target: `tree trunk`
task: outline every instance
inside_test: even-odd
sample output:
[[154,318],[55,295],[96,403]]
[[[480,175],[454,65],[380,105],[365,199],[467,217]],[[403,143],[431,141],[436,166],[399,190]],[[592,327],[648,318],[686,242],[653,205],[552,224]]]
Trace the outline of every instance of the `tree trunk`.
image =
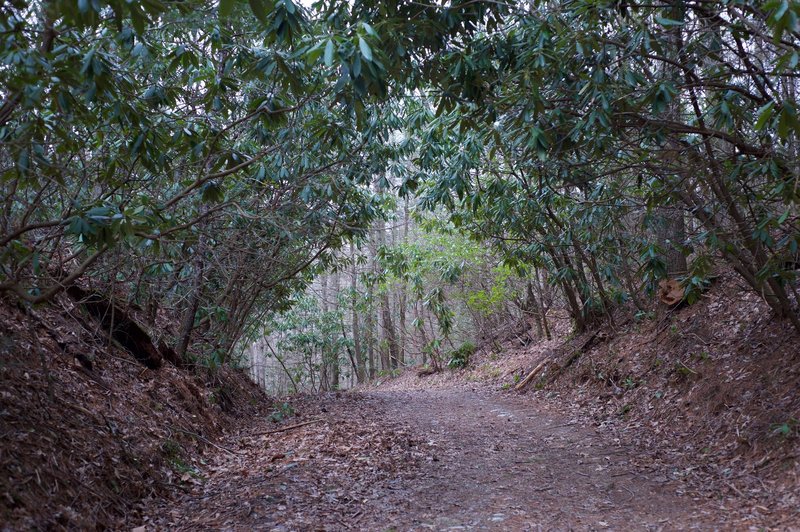
[[539,338],[543,337],[544,331],[540,313],[540,307],[536,297],[535,297],[531,281],[529,279],[526,289],[526,295],[527,297],[524,306],[525,313],[533,316],[536,324],[537,331],[537,335]]
[[[389,288],[388,287],[382,293],[380,298],[382,329],[383,335],[386,342],[386,349],[381,348],[381,362],[382,370],[386,371],[397,367],[399,352],[396,332],[391,314],[391,310]],[[386,244],[385,225],[382,220],[377,223],[378,242],[382,246]]]
[[[323,346],[320,353],[320,391],[328,391],[329,381],[330,353],[325,349],[323,341]],[[328,277],[326,273],[320,276],[321,292],[321,310],[323,315],[329,313],[328,292]]]
[[[575,324],[576,331],[580,333],[586,329],[586,325],[582,309],[572,283],[565,276],[561,276],[557,282],[561,287],[569,308],[568,311]],[[549,253],[554,264],[557,269],[563,269],[569,266],[562,263],[557,252],[551,246]]]
[[365,358],[361,343],[360,331],[359,314],[357,309],[358,295],[357,271],[355,247],[351,242],[350,246],[351,270],[351,297],[352,319],[352,330],[356,363],[357,366],[356,373],[357,382],[360,384],[366,382],[367,371]]
[[673,279],[686,274],[688,270],[687,259],[683,252],[679,247],[685,239],[685,225],[683,212],[677,209],[660,206],[657,210],[656,227],[656,237],[658,245],[663,254],[662,259],[665,264],[666,277]]
[[[204,267],[204,261],[202,255],[202,250],[198,249],[195,253],[194,268],[195,269],[193,282],[190,290],[189,303],[181,320],[178,335],[178,342],[175,350],[177,359],[182,363],[186,363],[186,355],[190,341],[191,335],[194,328],[195,317],[199,307],[203,285]],[[198,243],[198,248],[202,247]]]
[[[405,280],[401,282],[398,299],[399,327],[400,340],[399,361],[399,365],[405,365],[406,361],[407,345],[408,341],[407,336],[407,284]],[[409,225],[409,205],[408,198],[405,199],[403,213],[403,226],[402,243],[405,244],[408,242]]]
[[551,333],[547,319],[547,309],[545,305],[543,285],[545,280],[543,274],[540,281],[540,274],[538,269],[535,270],[536,276],[536,287],[538,294],[538,300],[540,307],[542,322],[546,340],[552,339]]
[[396,333],[391,315],[391,310],[389,302],[389,292],[383,294],[381,301],[381,309],[383,329],[387,343],[387,350],[382,350],[382,369],[386,370],[396,368],[398,363],[399,356],[399,352]]
[[[330,364],[331,368],[330,375],[330,383],[331,389],[336,390],[340,388],[340,363],[339,356],[340,354],[337,348],[330,355]],[[334,309],[338,308],[338,299],[340,287],[340,275],[338,271],[335,271],[332,275],[331,298],[331,302]]]
[[[374,287],[372,281],[367,282],[367,288],[365,330],[365,338],[369,368],[369,378],[373,380],[376,376],[375,351],[374,349],[375,337],[375,316],[373,303],[374,301]],[[374,231],[371,231],[368,248],[369,252],[368,270],[371,274],[375,274],[375,255],[376,251],[374,243]]]
[[[673,279],[686,274],[688,270],[686,257],[680,247],[686,239],[684,216],[682,210],[665,206],[656,209],[656,235],[657,243],[663,253],[662,258],[666,267],[666,276]],[[682,25],[674,25],[667,32],[670,49],[665,52],[669,55],[673,55],[674,60],[679,61],[682,44]],[[677,94],[670,103],[667,112],[667,119],[674,121],[680,121],[682,106],[680,94]],[[671,0],[670,17],[674,20],[683,22],[685,15],[682,0]],[[679,81],[679,72],[678,67],[665,63],[664,72],[664,79],[674,79],[677,87]]]
[[426,349],[428,342],[424,326],[424,319],[422,306],[420,301],[416,301],[414,305],[415,317],[415,321],[417,324],[417,328],[419,332],[420,358],[423,365],[427,363],[427,356]]

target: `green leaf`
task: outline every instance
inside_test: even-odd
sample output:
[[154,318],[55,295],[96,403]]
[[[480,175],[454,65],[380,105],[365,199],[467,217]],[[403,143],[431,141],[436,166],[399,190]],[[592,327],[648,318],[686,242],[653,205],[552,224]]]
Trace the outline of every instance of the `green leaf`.
[[314,63],[323,53],[323,49],[321,43],[306,51],[306,62],[310,65]]
[[780,57],[775,64],[776,71],[784,71],[794,69],[800,61],[800,57],[796,51],[788,52]]
[[788,10],[789,8],[789,4],[787,0],[783,0],[780,4],[777,11],[775,12],[773,16],[774,20],[780,20],[783,16]]
[[30,155],[28,149],[23,149],[20,153],[17,160],[17,168],[20,174],[26,175],[29,169]]
[[266,25],[269,21],[267,15],[267,10],[263,0],[248,0],[251,10],[258,20]]
[[142,35],[145,30],[147,20],[143,13],[139,9],[135,7],[131,7],[131,22],[137,34]]
[[373,61],[373,54],[371,49],[369,45],[363,37],[359,37],[359,46],[361,53],[365,60],[369,61]]
[[202,189],[202,200],[206,202],[221,202],[224,198],[224,192],[221,187],[212,181],[206,184]]
[[372,26],[365,22],[362,22],[362,26],[368,35],[370,35],[376,37],[378,36],[374,29],[373,30]]
[[220,19],[229,17],[233,10],[234,5],[236,0],[219,0],[218,15]]
[[663,26],[669,27],[672,26],[680,26],[684,25],[684,22],[658,16],[654,18],[656,22]]
[[330,66],[333,64],[334,48],[334,44],[332,39],[329,39],[327,42],[324,53],[324,62],[326,66]]
[[760,108],[758,112],[758,118],[754,127],[755,130],[760,132],[764,128],[771,117],[774,109],[774,102],[770,102]]
[[778,134],[782,139],[786,139],[790,135],[793,130],[796,132],[800,131],[800,121],[798,121],[797,115],[795,109],[786,101],[779,115],[779,119],[777,129]]

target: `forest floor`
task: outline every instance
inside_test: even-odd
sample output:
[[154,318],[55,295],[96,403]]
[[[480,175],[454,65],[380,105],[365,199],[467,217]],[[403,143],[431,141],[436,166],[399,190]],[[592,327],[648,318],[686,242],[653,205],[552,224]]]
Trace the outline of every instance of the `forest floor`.
[[[634,444],[628,445],[547,402],[466,384],[427,390],[380,390],[332,394],[316,400],[308,398],[297,406],[298,415],[279,426],[265,420],[225,439],[187,493],[174,500],[161,502],[144,522],[145,529],[316,530],[406,530],[683,529],[738,526],[725,521],[730,514],[723,504],[693,497],[685,485],[651,463]],[[297,427],[275,433],[276,427]]]

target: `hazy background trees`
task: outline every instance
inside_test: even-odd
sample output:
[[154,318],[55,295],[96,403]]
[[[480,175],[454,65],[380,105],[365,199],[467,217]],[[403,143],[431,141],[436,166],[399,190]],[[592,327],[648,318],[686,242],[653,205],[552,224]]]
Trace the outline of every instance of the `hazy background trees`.
[[414,212],[403,200],[390,207],[388,219],[374,225],[365,239],[353,242],[349,248],[336,254],[326,271],[320,272],[310,286],[297,295],[291,310],[274,314],[265,323],[263,331],[246,350],[249,367],[256,380],[274,392],[288,392],[296,388],[322,391],[350,387],[372,377],[386,376],[405,366],[422,364],[441,369],[451,361],[454,352],[466,344],[474,346],[494,339],[498,333],[522,328],[521,335],[536,322],[543,338],[542,317],[547,318],[531,292],[548,293],[550,288],[511,269],[493,251],[455,231],[441,215]]

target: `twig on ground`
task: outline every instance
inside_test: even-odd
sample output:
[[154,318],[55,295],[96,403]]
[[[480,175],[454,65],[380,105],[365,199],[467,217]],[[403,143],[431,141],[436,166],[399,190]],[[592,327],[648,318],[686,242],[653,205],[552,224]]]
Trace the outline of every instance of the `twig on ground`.
[[193,432],[183,429],[179,427],[170,427],[175,430],[196,438],[197,439],[220,450],[226,451],[231,454],[236,454],[240,455],[245,453],[238,451],[233,450],[228,448],[214,443],[202,436]]
[[300,423],[268,431],[265,431],[254,433],[250,436],[256,436],[267,435],[289,431],[298,428],[315,423],[321,422],[325,420],[322,418],[315,419]]

